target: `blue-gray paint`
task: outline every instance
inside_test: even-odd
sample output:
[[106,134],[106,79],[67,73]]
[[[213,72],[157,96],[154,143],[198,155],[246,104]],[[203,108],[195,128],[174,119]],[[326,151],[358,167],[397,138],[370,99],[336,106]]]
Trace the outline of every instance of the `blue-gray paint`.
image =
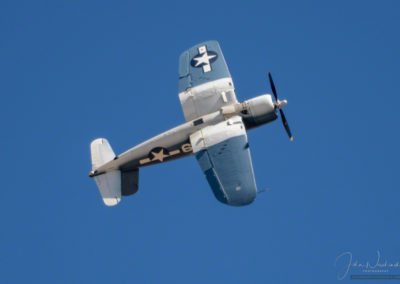
[[[189,49],[181,54],[179,61],[179,93],[186,90],[187,88],[191,88],[199,85],[219,79],[231,77],[226,63],[220,47],[217,41],[208,41],[197,45]],[[202,46],[207,46],[207,51],[210,55],[215,54],[218,56],[214,59],[210,59],[211,71],[204,73],[203,70],[202,65],[195,67],[191,64],[193,58],[199,56],[198,48]]]
[[196,157],[202,170],[205,174],[208,182],[216,198],[221,202],[229,205],[240,206],[250,204],[255,198],[257,194],[257,190],[246,134],[228,139],[222,142],[208,148],[197,153]]
[[227,197],[222,188],[218,179],[217,174],[213,168],[211,168],[204,172],[206,176],[206,178],[217,200],[218,200],[223,203],[228,204],[228,202]]

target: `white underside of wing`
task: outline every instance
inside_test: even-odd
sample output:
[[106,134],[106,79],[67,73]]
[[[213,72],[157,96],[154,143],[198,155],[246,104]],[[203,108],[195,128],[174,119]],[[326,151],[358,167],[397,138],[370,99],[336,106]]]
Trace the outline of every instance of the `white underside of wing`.
[[234,116],[225,121],[223,121],[217,124],[208,126],[197,131],[193,133],[190,137],[190,141],[192,145],[193,153],[196,153],[202,150],[217,144],[230,138],[246,134],[245,128],[242,122],[242,118],[239,116]]
[[180,93],[179,96],[186,121],[190,121],[206,114],[212,113],[220,109],[221,107],[232,104],[237,103],[237,99],[234,90],[234,86],[231,78],[224,78],[216,80],[188,89],[185,91]]

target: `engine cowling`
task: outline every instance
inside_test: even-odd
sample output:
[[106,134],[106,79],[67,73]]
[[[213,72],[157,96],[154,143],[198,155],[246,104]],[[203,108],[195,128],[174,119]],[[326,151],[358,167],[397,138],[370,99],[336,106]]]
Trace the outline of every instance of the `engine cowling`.
[[259,126],[277,119],[277,115],[274,103],[272,99],[271,95],[265,94],[245,101],[241,103],[242,110],[241,111],[241,115],[247,129]]

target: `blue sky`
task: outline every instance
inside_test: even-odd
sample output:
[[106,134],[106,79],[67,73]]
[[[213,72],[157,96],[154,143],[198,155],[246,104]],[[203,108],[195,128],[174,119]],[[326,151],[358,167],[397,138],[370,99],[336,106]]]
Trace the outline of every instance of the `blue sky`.
[[[0,73],[2,149],[0,205],[0,270],[3,283],[335,283],[344,272],[347,261],[336,258],[347,251],[360,263],[376,262],[378,250],[383,262],[400,263],[399,195],[399,123],[400,5],[399,1],[173,1],[116,1],[112,3],[103,1],[3,1],[0,5]],[[239,208],[225,206],[215,199],[195,159],[191,157],[142,169],[139,192],[113,208],[104,207],[93,180],[87,177],[90,168],[89,143],[97,137],[106,137],[117,154],[159,133],[184,122],[177,93],[178,56],[187,48],[211,38],[219,41],[234,81],[239,101],[270,92],[266,70],[271,70],[280,97],[289,100],[285,111],[295,139],[290,143],[279,120],[248,133],[257,183],[260,188],[270,187],[250,206]],[[354,267],[344,279],[361,272]],[[400,268],[392,269],[388,274],[400,274]]]

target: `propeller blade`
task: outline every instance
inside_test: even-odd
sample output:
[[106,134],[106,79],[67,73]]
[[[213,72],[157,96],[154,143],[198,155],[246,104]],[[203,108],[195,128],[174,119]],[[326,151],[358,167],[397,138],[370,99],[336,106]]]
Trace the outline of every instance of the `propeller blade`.
[[291,141],[293,141],[293,137],[290,130],[288,123],[282,109],[279,109],[283,124],[288,135]]
[[276,101],[278,101],[278,98],[274,83],[270,72],[268,72],[268,75],[272,91]]
[[272,91],[273,94],[278,105],[280,105],[276,108],[279,108],[281,118],[285,129],[291,141],[293,141],[293,137],[290,130],[288,123],[282,109],[281,110],[280,102],[278,98],[275,86],[273,81],[272,76],[270,72],[268,72],[268,75]]

